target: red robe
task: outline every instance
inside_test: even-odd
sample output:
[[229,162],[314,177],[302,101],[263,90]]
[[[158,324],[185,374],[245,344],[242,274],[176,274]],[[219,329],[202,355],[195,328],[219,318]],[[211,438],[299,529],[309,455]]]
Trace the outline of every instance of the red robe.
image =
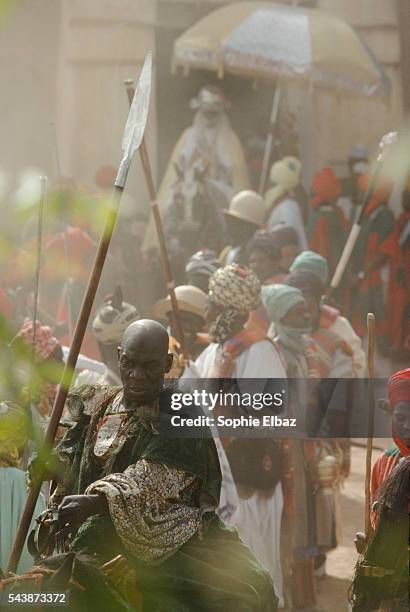
[[410,211],[402,213],[396,222],[392,234],[385,240],[381,246],[381,252],[389,257],[389,279],[387,295],[386,311],[387,327],[386,331],[390,342],[392,346],[399,349],[403,347],[409,332],[408,327],[410,316],[410,247],[406,245],[400,245],[400,238],[406,226],[410,221]]

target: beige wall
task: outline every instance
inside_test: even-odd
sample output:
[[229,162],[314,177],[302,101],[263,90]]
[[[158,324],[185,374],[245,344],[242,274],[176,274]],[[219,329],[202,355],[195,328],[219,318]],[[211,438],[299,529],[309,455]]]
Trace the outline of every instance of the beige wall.
[[0,26],[0,166],[13,174],[18,174],[25,166],[38,167],[44,172],[50,175],[56,173],[53,131],[50,124],[55,121],[57,60],[60,35],[59,24],[60,2],[55,0],[20,0],[15,2],[9,15],[5,17]]
[[[137,79],[147,50],[153,50],[155,64],[155,38],[154,29],[156,2],[151,0],[18,0],[3,27],[0,38],[0,108],[2,119],[0,130],[0,165],[16,175],[27,166],[38,167],[53,180],[61,173],[64,177],[73,177],[76,182],[93,186],[96,169],[103,164],[118,164],[121,154],[121,138],[128,111],[128,104],[123,81],[129,77]],[[148,206],[137,158],[129,175],[129,190],[142,206]],[[148,143],[155,171],[156,149],[156,111],[154,82],[148,130]],[[55,133],[57,137],[60,171],[56,160]]]
[[[93,184],[96,169],[103,164],[118,165],[121,154],[121,138],[128,112],[128,103],[123,82],[125,78],[138,78],[147,50],[155,50],[154,24],[155,20],[155,2],[148,0],[63,0],[62,21],[62,41],[60,55],[58,96],[59,110],[59,131],[63,145],[63,164],[65,172],[75,177],[78,182]],[[137,158],[129,174],[128,189],[142,206],[146,205],[145,188]],[[155,170],[156,146],[155,87],[151,99],[151,108],[147,130],[149,147]]]
[[354,26],[366,41],[384,67],[391,81],[392,91],[390,102],[386,104],[382,101],[366,100],[342,100],[326,94],[316,94],[314,102],[315,106],[315,116],[314,131],[317,136],[315,140],[315,158],[318,165],[331,161],[335,163],[343,162],[353,143],[365,144],[373,152],[382,135],[389,131],[399,129],[403,119],[400,62],[400,54],[399,33],[397,25],[397,9],[396,2],[389,0],[318,0],[318,7],[333,12]]

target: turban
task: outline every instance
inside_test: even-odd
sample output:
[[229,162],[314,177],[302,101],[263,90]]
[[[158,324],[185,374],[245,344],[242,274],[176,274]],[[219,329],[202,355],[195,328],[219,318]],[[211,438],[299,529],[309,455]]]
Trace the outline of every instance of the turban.
[[339,197],[341,193],[341,182],[332,169],[328,167],[325,167],[314,175],[312,182],[312,190],[314,194],[311,200],[311,206],[314,208],[323,203],[330,203]]
[[296,188],[300,181],[302,168],[299,160],[294,157],[288,156],[274,163],[271,169],[270,176],[272,182],[275,185],[265,193],[265,204],[266,208],[269,213],[284,195],[291,192]]
[[249,269],[236,263],[217,270],[210,279],[209,284],[209,300],[216,305],[223,308],[223,311],[209,327],[209,333],[212,341],[222,345],[227,340],[232,336],[232,332],[239,317],[244,317],[245,322],[249,312],[257,307],[260,302],[260,283],[256,275]]
[[290,268],[290,272],[299,271],[306,271],[316,275],[321,281],[325,285],[328,279],[329,273],[328,265],[326,259],[317,253],[310,251],[302,251],[295,259]]
[[274,163],[271,169],[270,177],[273,183],[279,185],[285,189],[285,192],[293,189],[299,184],[301,173],[301,162],[295,157],[288,156]]
[[271,230],[258,230],[254,235],[250,242],[248,244],[248,252],[250,253],[255,250],[259,250],[264,252],[270,257],[274,259],[279,259],[281,254],[280,253],[280,248],[276,243],[275,236]]
[[389,378],[387,387],[389,402],[392,409],[394,406],[401,402],[410,402],[410,368],[405,369],[395,373]]
[[256,231],[253,237],[248,244],[248,252],[255,250],[265,251],[269,256],[275,259],[279,259],[281,254],[280,252],[281,248],[289,244],[294,244],[298,245],[298,235],[294,228],[288,225],[280,224],[270,228]]
[[280,322],[294,306],[305,301],[301,291],[296,288],[281,284],[274,284],[262,287],[262,299],[269,317],[275,324],[275,331],[282,344],[294,353],[304,353],[306,346],[306,335],[311,334],[311,328],[293,328]]
[[186,265],[185,270],[186,274],[201,274],[210,278],[214,273],[220,266],[220,263],[216,256],[215,252],[211,250],[206,249],[197,252],[192,255],[188,261]]
[[209,286],[209,299],[215,304],[222,307],[235,310],[238,312],[245,313],[249,312],[258,306],[260,302],[260,284],[256,275],[249,269],[243,266],[237,264],[233,264],[217,270],[210,279]]
[[287,285],[298,288],[303,294],[313,298],[319,303],[321,299],[324,291],[324,286],[321,280],[317,275],[305,270],[295,270],[284,279]]
[[[54,351],[56,347],[60,345],[59,341],[53,335],[50,327],[41,325],[38,319],[35,323],[36,327],[35,340],[35,356],[37,361],[42,361],[47,359]],[[33,320],[26,318],[16,338],[21,338],[24,343],[31,348],[33,341]]]
[[265,307],[271,320],[276,323],[279,323],[283,317],[287,314],[292,307],[304,301],[304,298],[301,291],[297,288],[282,284],[275,284],[262,287],[262,300]]
[[299,245],[299,239],[297,231],[291,226],[286,224],[276,224],[269,230],[273,240],[278,248],[281,248],[289,244]]

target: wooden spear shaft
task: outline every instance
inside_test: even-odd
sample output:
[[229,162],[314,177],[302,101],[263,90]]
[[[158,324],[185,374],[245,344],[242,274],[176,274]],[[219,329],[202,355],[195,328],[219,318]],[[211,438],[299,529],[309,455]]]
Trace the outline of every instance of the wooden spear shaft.
[[[139,150],[140,157],[155,224],[160,248],[160,254],[168,291],[171,300],[171,304],[173,312],[177,339],[180,345],[184,359],[188,364],[189,358],[179,312],[179,308],[175,291],[175,284],[173,277],[167,250],[165,238],[161,216],[157,200],[149,156],[145,138],[143,138]],[[129,79],[124,81],[126,88],[128,99],[131,105],[134,94],[133,81]]]
[[369,539],[371,528],[370,516],[371,510],[371,492],[370,488],[372,461],[372,456],[374,429],[375,405],[374,376],[375,344],[376,340],[375,327],[375,315],[369,312],[367,316],[368,340],[368,354],[367,358],[368,368],[368,387],[369,393],[368,412],[368,431],[366,457],[365,495],[365,529],[366,539]]

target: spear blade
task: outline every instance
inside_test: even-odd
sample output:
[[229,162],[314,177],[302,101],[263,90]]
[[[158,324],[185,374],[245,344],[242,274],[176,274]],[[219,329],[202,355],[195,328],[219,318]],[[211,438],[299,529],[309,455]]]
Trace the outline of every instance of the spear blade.
[[122,142],[123,157],[120,164],[115,182],[116,187],[124,188],[128,172],[132,158],[136,150],[140,147],[145,131],[148,115],[151,91],[152,75],[152,55],[151,52],[147,54],[134,95],[125,127]]

